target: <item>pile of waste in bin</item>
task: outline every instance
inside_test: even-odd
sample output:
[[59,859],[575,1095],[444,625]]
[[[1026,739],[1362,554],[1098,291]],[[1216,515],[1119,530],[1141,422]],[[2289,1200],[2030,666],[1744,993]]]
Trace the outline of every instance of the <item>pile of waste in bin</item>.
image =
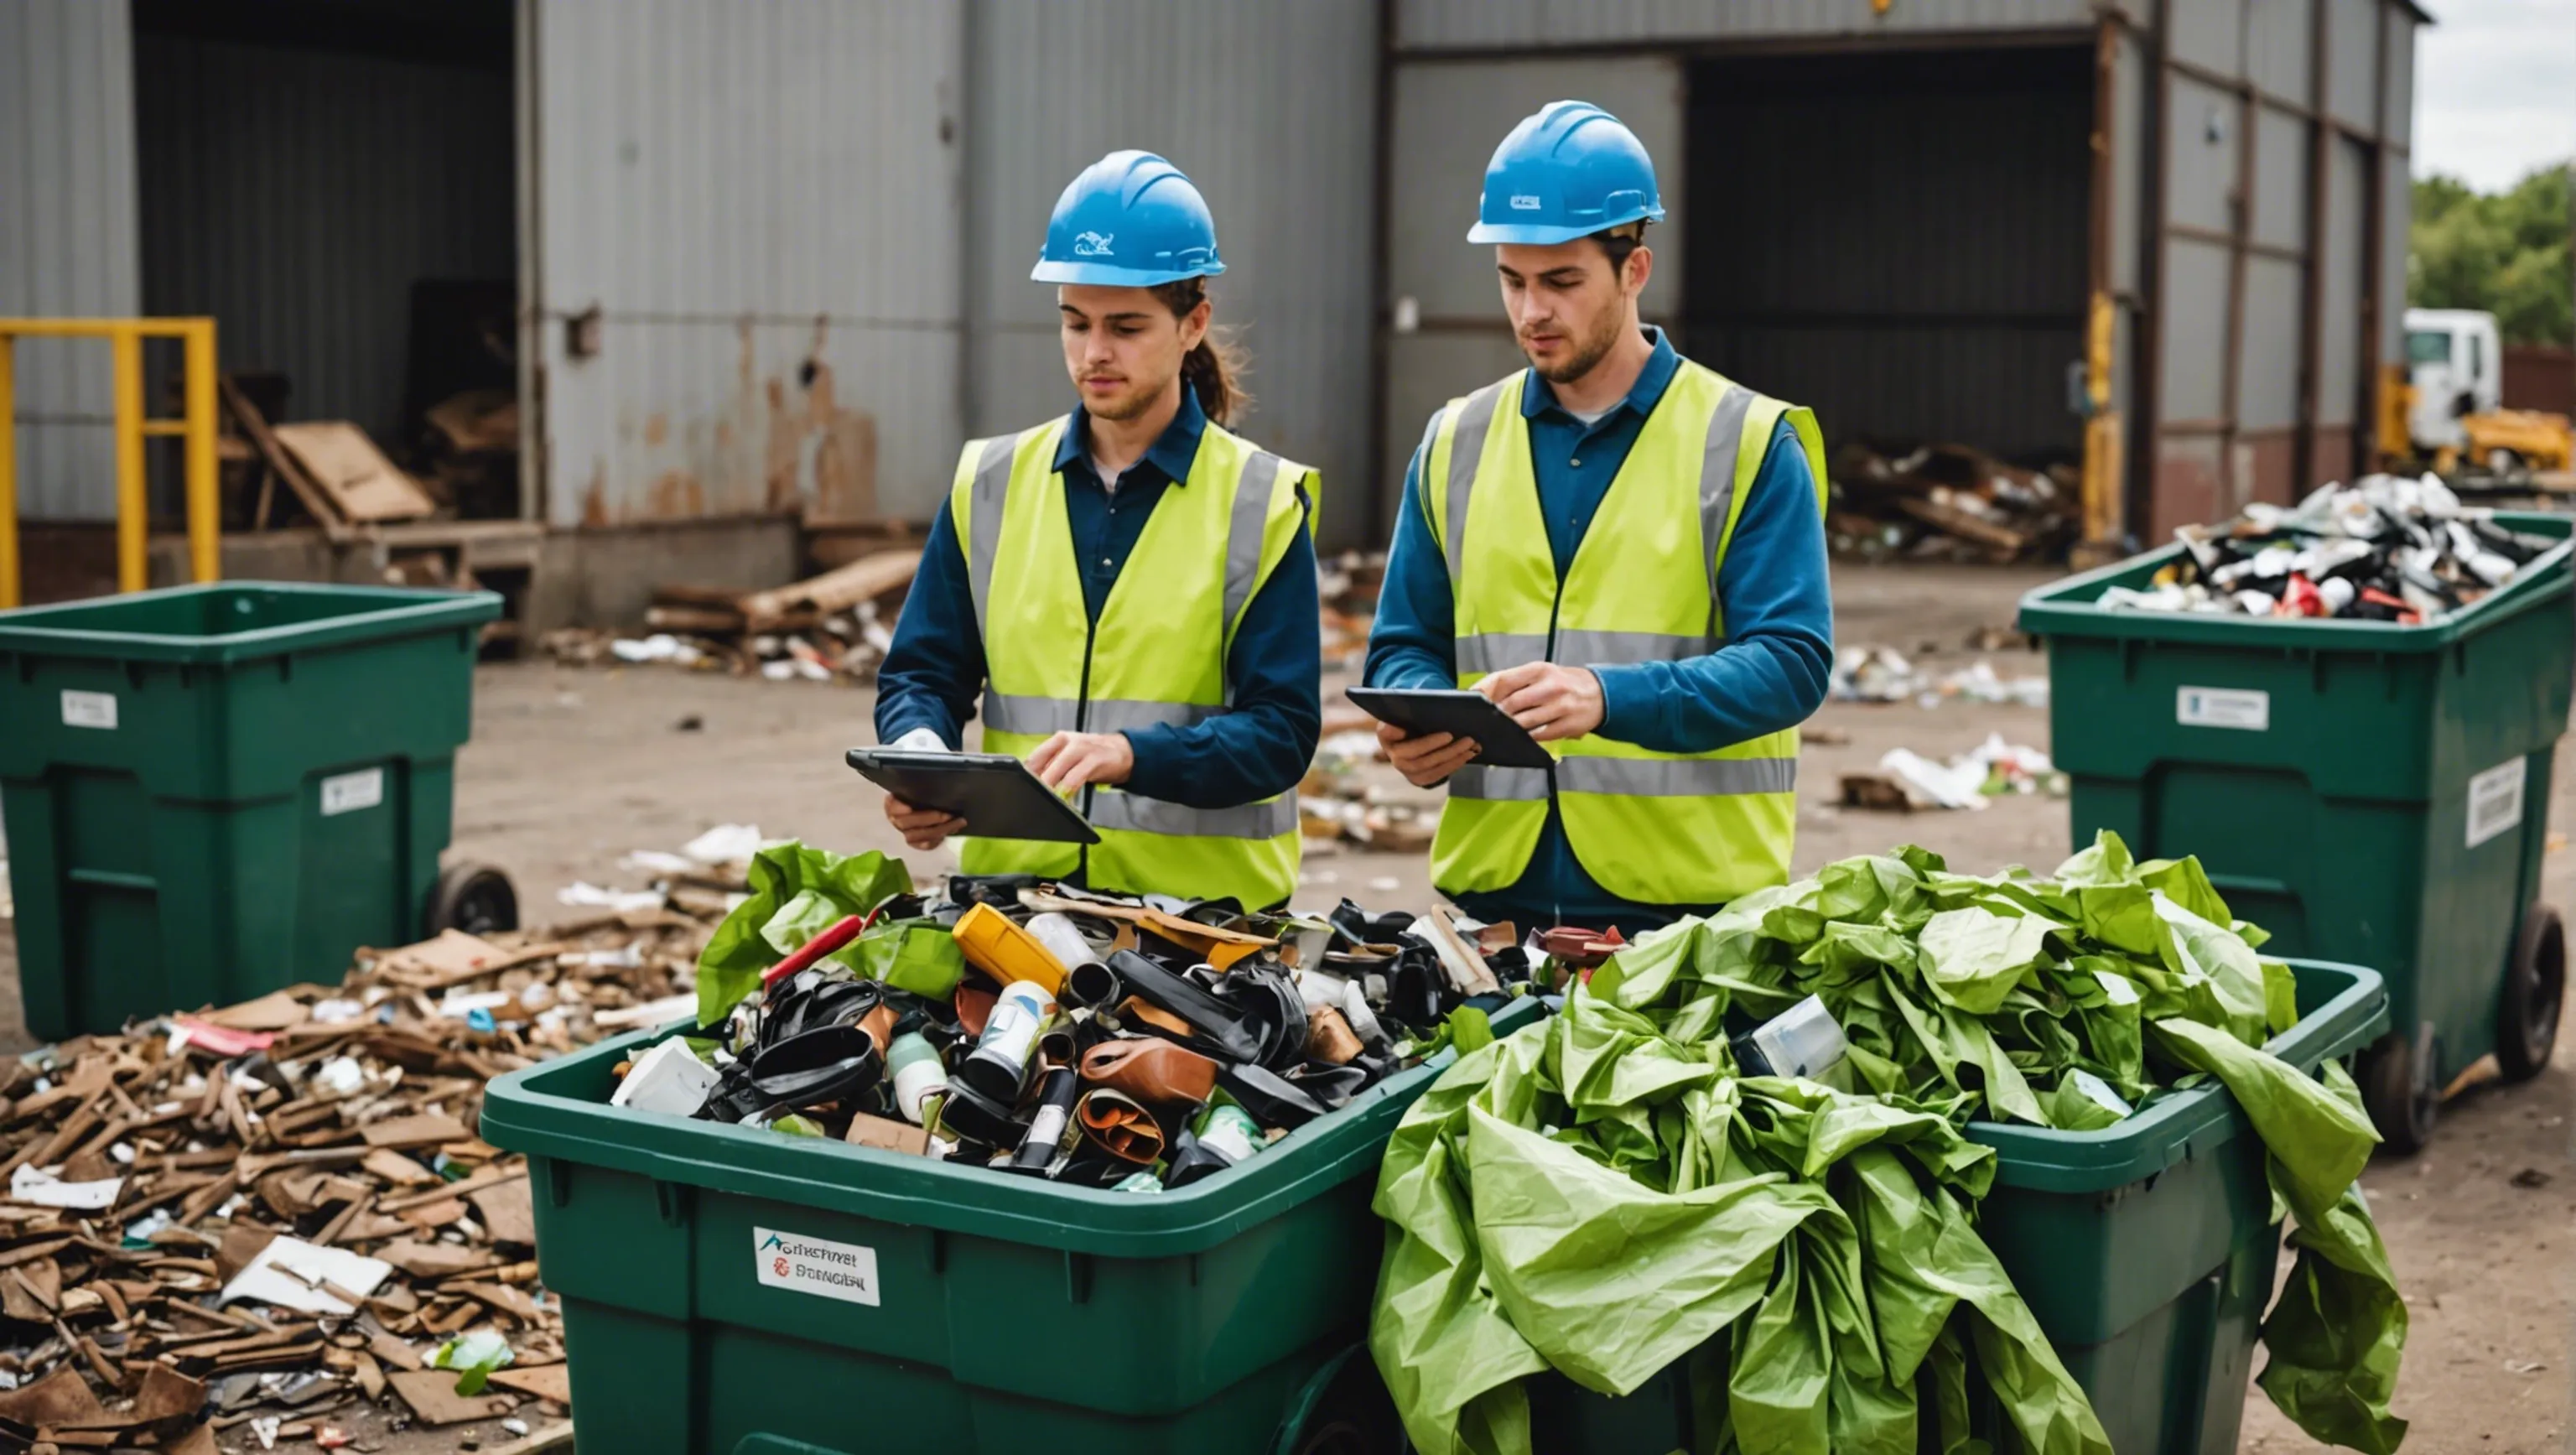
[[2436,621],[2509,583],[2554,542],[2527,537],[2497,525],[2490,510],[2465,506],[2436,475],[2415,478],[2373,474],[2352,485],[2328,484],[2291,509],[2255,502],[2227,525],[2184,527],[2176,533],[2184,552],[2157,571],[2147,588],[2109,587],[2098,600],[2100,607],[2264,617],[2332,618],[2414,624]]
[[476,1137],[483,1088],[489,1077],[671,1015],[670,991],[687,988],[706,923],[657,910],[484,939],[451,931],[422,944],[365,953],[339,986],[299,986],[233,1006],[165,1017],[0,1060],[0,1152],[7,1154],[9,1197],[0,1208],[0,1451],[142,1446],[213,1455],[216,1430],[237,1426],[255,1449],[306,1438],[329,1450],[355,1444],[359,1401],[400,1400],[393,1421],[440,1425],[542,1412],[568,1399],[557,1313],[538,1287],[526,1164]]
[[750,895],[713,934],[699,971],[701,1036],[670,1036],[625,1064],[612,1104],[928,1156],[1075,1185],[1151,1193],[1184,1186],[1252,1157],[1439,1046],[1491,1034],[1484,1017],[1529,983],[1532,958],[1509,926],[1483,926],[1435,913],[1372,915],[1347,901],[1323,919],[1086,892],[1023,875],[949,878],[942,898],[915,894],[904,864],[875,853],[843,856],[791,843],[762,848],[749,866]]
[[2357,1179],[2376,1139],[2350,1077],[2330,1062],[2320,1082],[2260,1048],[2297,1019],[2293,971],[2258,955],[2262,931],[2233,919],[2195,860],[2138,862],[2109,834],[2050,877],[1958,875],[1920,848],[1846,861],[1619,948],[1543,1026],[1464,1056],[1406,1113],[1383,1163],[1374,1206],[1392,1224],[1369,1341],[1417,1450],[1529,1452],[1533,1440],[1523,1378],[1552,1369],[1599,1393],[1626,1395],[1683,1360],[1708,1448],[1913,1451],[1985,1447],[1969,1426],[1972,1388],[1991,1392],[2026,1449],[2058,1455],[2109,1452],[2102,1424],[1977,1228],[1976,1209],[1995,1182],[1998,1155],[1962,1133],[1976,1119],[2085,1132],[2119,1126],[2177,1087],[2213,1077],[2231,1093],[2268,1149],[2272,1192],[2294,1221],[2295,1264],[2261,1331],[2270,1359],[2258,1382],[2313,1437],[2370,1451],[2395,1450],[2406,1424],[2388,1413],[2408,1318]]

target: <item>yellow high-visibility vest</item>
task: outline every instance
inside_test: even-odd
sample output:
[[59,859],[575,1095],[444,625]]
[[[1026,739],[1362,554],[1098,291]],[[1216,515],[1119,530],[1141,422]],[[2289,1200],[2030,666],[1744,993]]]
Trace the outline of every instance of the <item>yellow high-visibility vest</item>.
[[[1095,623],[1089,619],[1073,548],[1063,479],[1054,466],[1066,420],[1014,434],[968,443],[957,468],[949,504],[957,537],[965,543],[972,593],[986,657],[988,686],[981,704],[984,749],[1027,757],[1055,731],[1109,732],[1160,724],[1191,725],[1230,710],[1224,660],[1246,608],[1289,549],[1304,516],[1297,490],[1313,473],[1209,423],[1187,479],[1164,490]],[[1087,816],[1103,841],[1087,849],[1087,882],[1097,889],[1198,899],[1234,897],[1250,908],[1277,904],[1294,892],[1301,853],[1295,792],[1227,809],[1195,809],[1102,785],[1091,789]],[[970,836],[961,847],[966,873],[1070,876],[1085,860],[1081,846]]]
[[[1822,511],[1826,478],[1821,435],[1811,411],[1766,398],[1686,359],[1643,425],[1560,584],[1536,487],[1519,373],[1447,404],[1434,426],[1422,473],[1432,529],[1442,547],[1455,599],[1455,659],[1461,687],[1515,664],[1539,661],[1595,667],[1710,654],[1725,640],[1717,587],[1727,548],[1780,420],[1788,419],[1806,451]],[[1665,754],[1593,734],[1546,744],[1557,763],[1547,770],[1470,766],[1453,777],[1432,850],[1433,882],[1446,893],[1497,891],[1514,884],[1530,863],[1553,796],[1575,857],[1606,891],[1647,904],[1716,904],[1785,880],[1793,849],[1798,732],[1791,728],[1701,754]]]

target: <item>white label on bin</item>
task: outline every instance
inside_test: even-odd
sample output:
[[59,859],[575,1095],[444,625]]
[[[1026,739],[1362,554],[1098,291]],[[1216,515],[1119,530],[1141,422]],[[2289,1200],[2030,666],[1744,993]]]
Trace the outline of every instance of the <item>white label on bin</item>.
[[118,728],[118,705],[116,696],[110,693],[64,690],[61,694],[61,720],[67,726],[111,730]]
[[2466,846],[2474,848],[2521,824],[2524,812],[2526,761],[2520,756],[2472,777],[2467,791]]
[[377,806],[384,800],[384,769],[377,767],[334,776],[322,780],[320,792],[321,814],[330,816]]
[[872,1248],[809,1238],[755,1226],[756,1272],[760,1284],[876,1307],[880,1302],[876,1253]]
[[2269,718],[2269,693],[2261,690],[2218,689],[2186,686],[2177,690],[2177,722],[2186,725],[2268,732]]

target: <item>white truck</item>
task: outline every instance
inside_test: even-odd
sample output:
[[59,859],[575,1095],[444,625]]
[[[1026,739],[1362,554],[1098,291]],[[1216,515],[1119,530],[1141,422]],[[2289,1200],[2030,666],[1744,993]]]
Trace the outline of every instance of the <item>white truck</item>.
[[2502,477],[2518,477],[2530,471],[2566,470],[2570,462],[2569,422],[2565,416],[2501,408],[2502,350],[2495,315],[2482,310],[2410,309],[2406,311],[2406,429],[2415,454],[2447,477],[2463,466]]

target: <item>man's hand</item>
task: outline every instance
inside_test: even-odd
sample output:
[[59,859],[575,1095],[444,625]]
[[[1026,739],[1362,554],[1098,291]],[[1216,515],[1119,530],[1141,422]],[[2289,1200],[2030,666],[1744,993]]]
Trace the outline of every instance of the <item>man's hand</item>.
[[1584,736],[1600,727],[1606,710],[1600,680],[1589,669],[1539,662],[1511,667],[1479,680],[1473,689],[1488,698],[1540,742]]
[[1380,723],[1375,732],[1399,772],[1416,787],[1434,787],[1468,764],[1480,749],[1473,739],[1459,739],[1445,732],[1409,737],[1395,725]]
[[936,809],[918,808],[888,793],[884,801],[884,809],[889,822],[896,828],[911,849],[925,852],[937,849],[949,836],[965,831],[966,825],[962,818]]
[[1051,791],[1067,796],[1089,783],[1121,784],[1127,781],[1134,768],[1134,749],[1124,734],[1057,732],[1040,745],[1030,757],[1027,766]]

